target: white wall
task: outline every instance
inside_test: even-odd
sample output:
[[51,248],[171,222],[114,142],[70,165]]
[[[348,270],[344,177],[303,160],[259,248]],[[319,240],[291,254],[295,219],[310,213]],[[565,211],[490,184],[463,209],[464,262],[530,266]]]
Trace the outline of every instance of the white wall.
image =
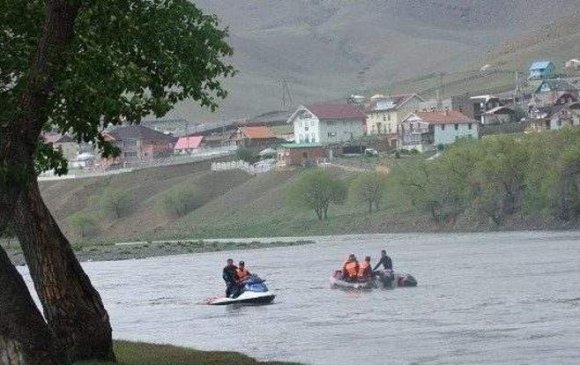
[[457,139],[461,138],[470,137],[474,139],[478,139],[478,124],[474,122],[469,124],[439,124],[434,126],[434,145],[437,146],[440,144],[449,144],[454,143]]
[[319,122],[320,130],[319,134],[320,138],[320,143],[325,144],[344,142],[359,138],[364,135],[364,125],[362,120],[358,119],[349,119],[345,120],[324,120]]
[[305,109],[301,108],[304,114],[298,114],[293,121],[295,143],[320,143],[319,122],[318,118],[309,112]]

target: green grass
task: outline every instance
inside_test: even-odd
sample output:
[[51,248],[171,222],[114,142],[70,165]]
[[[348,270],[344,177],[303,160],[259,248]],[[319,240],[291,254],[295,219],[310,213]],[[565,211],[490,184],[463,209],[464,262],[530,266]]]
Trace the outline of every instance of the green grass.
[[[115,341],[114,347],[118,362],[117,365],[256,365],[260,364],[267,365],[277,365],[290,364],[292,363],[272,362],[260,362],[245,355],[233,352],[224,352],[202,351],[186,348],[167,345],[160,345],[136,342],[119,341]],[[76,362],[75,365],[115,365],[112,363],[108,363],[92,361]]]

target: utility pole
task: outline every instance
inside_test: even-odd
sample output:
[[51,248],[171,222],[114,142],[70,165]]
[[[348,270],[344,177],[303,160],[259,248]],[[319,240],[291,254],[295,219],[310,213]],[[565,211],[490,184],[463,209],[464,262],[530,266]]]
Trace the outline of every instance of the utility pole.
[[281,109],[285,111],[289,110],[293,103],[293,101],[288,82],[286,79],[282,79],[278,82],[280,83],[281,91]]

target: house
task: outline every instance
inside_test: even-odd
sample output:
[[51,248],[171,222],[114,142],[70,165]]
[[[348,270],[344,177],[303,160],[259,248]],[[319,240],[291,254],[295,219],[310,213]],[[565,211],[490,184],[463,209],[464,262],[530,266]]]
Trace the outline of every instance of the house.
[[450,144],[461,138],[472,138],[477,139],[479,135],[478,130],[479,126],[477,121],[466,116],[458,111],[448,110],[444,111],[416,112],[411,114],[401,122],[399,133],[399,148],[408,150],[415,149],[421,152],[432,149],[440,145],[445,145]]
[[573,103],[562,105],[558,105],[554,107],[549,119],[550,121],[550,130],[557,130],[562,128],[567,125],[576,126],[580,125],[580,102],[573,102]]
[[441,110],[454,110],[459,111],[465,115],[471,118],[478,119],[475,116],[475,109],[480,107],[479,101],[475,103],[473,101],[468,95],[460,95],[444,99],[434,98],[420,103],[415,111],[424,111],[422,112]]
[[242,127],[239,127],[235,138],[236,140],[236,144],[248,148],[264,148],[272,146],[278,143],[278,139],[275,135],[273,130],[269,127],[265,126],[246,126]]
[[543,80],[535,89],[529,104],[533,106],[540,107],[562,104],[578,101],[579,97],[579,89],[565,80],[559,79],[552,79],[548,80]]
[[63,156],[67,161],[71,162],[76,160],[79,153],[79,145],[74,139],[67,135],[63,135],[58,133],[48,133],[43,135],[44,142],[48,145],[50,145],[56,150],[60,150]]
[[529,69],[529,75],[528,80],[534,80],[547,79],[553,77],[555,73],[555,66],[552,62],[548,61],[537,61],[532,64]]
[[108,132],[103,132],[103,137],[121,150],[120,161],[127,162],[145,160],[150,160],[158,158],[170,156],[174,150],[174,146],[177,140],[175,137],[161,133],[146,127],[139,125],[130,125],[120,127]]
[[396,146],[397,136],[397,131],[400,121],[411,113],[419,109],[419,104],[425,101],[416,94],[405,94],[390,96],[376,95],[372,97],[366,109],[367,118],[366,123],[366,133],[369,135],[384,135],[393,147]]
[[517,122],[517,114],[515,110],[511,108],[504,106],[499,106],[485,112],[481,116],[481,124],[483,125],[506,124],[506,123]]
[[190,154],[201,147],[202,142],[204,137],[202,136],[185,136],[179,138],[176,143],[173,151],[177,154]]
[[327,104],[300,105],[288,120],[287,123],[292,123],[294,127],[294,135],[295,143],[299,144],[310,143],[318,143],[324,145],[335,144],[354,140],[363,136],[365,131],[365,127],[366,115],[354,105],[350,104]]
[[492,109],[499,107],[503,105],[499,97],[495,95],[481,95],[477,96],[470,97],[471,103],[473,107],[473,119],[481,120],[483,114]]
[[580,70],[580,60],[578,59],[571,59],[565,63],[565,67],[566,69],[575,70]]
[[320,143],[312,143],[298,144],[294,143],[292,144],[282,144],[278,152],[278,166],[304,166],[315,165],[327,159],[327,152]]
[[235,143],[235,132],[227,130],[220,133],[215,133],[204,135],[201,146],[203,148],[218,148],[222,147],[229,146]]
[[162,133],[166,134],[170,134],[176,137],[180,137],[193,134],[196,129],[197,124],[184,119],[156,119],[154,120],[149,120],[141,122],[141,125]]

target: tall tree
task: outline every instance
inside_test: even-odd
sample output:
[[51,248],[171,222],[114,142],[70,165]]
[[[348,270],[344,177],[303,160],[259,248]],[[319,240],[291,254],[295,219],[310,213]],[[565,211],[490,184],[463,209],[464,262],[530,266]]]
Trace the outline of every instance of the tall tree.
[[[57,346],[44,346],[48,350],[55,348],[51,356],[58,362],[60,346],[64,346],[71,359],[97,358],[113,360],[111,333],[108,317],[98,295],[73,254],[69,244],[43,203],[33,176],[42,161],[44,166],[62,166],[62,161],[38,142],[43,128],[49,128],[73,135],[78,141],[95,142],[105,156],[118,153],[101,135],[102,128],[123,123],[137,123],[148,114],[163,115],[177,102],[189,98],[213,110],[217,107],[217,101],[227,95],[218,79],[234,74],[233,68],[221,60],[233,52],[225,40],[228,31],[219,28],[216,16],[205,15],[187,0],[100,0],[35,0],[29,1],[3,0],[0,11],[0,130],[0,203],[1,221],[13,216],[10,209],[18,204],[13,220],[21,243],[50,328],[57,336]],[[8,329],[15,325],[8,314],[15,309],[0,301],[0,336],[8,340],[1,343],[17,342],[15,347],[23,351],[23,359],[30,355],[19,341],[52,333],[46,328],[32,333],[22,330],[18,336]],[[17,286],[26,302],[26,288],[14,269],[0,277],[0,291]],[[30,317],[42,318],[30,308]]]
[[368,172],[360,175],[353,181],[351,188],[352,193],[355,195],[355,198],[367,204],[369,213],[372,213],[374,207],[375,211],[379,211],[379,206],[384,194],[386,188],[384,175],[377,172]]

